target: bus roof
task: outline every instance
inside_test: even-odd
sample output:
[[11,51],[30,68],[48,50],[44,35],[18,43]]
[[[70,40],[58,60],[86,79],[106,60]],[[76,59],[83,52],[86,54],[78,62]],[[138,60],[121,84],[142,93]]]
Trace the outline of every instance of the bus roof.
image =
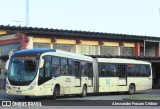
[[115,63],[123,63],[136,64],[151,64],[149,62],[136,60],[132,59],[128,59],[120,58],[122,59],[118,58],[97,58],[98,62],[102,62]]
[[56,49],[52,49],[42,48],[36,48],[34,49],[27,49],[18,51],[13,54],[15,56],[26,56],[33,55],[37,56],[43,54],[41,53],[50,52],[56,52]]
[[21,50],[17,52],[14,53],[13,56],[33,56],[48,55],[61,56],[62,57],[71,58],[81,60],[92,61],[93,59],[91,57],[78,54],[73,53],[60,50],[54,49],[40,48],[34,48],[36,49],[31,49]]
[[56,56],[62,57],[66,58],[64,57],[69,58],[80,60],[91,61],[93,61],[92,57],[87,56],[79,54],[68,52],[60,50],[56,50],[56,52],[53,52],[55,53],[48,51],[50,52],[45,52],[44,55],[50,55],[48,54]]

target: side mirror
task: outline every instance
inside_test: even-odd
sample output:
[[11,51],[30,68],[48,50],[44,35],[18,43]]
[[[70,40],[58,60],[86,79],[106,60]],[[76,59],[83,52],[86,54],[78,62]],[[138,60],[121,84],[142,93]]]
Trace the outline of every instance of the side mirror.
[[7,60],[5,65],[5,69],[8,70],[9,62],[9,60]]
[[43,57],[40,61],[39,68],[43,68],[44,62],[44,61]]

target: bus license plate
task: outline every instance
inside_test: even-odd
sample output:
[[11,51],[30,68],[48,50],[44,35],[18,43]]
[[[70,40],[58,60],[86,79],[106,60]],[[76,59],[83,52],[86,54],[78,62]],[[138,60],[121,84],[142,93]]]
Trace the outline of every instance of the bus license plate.
[[22,92],[20,91],[16,91],[16,94],[22,94]]

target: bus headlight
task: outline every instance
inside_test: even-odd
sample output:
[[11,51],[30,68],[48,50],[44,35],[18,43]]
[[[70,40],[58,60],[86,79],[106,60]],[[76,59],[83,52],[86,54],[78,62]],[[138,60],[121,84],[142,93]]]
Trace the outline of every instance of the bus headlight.
[[6,80],[6,88],[11,90],[11,88],[8,82]]
[[29,87],[28,90],[31,90],[35,87],[36,83],[37,82],[33,82]]
[[5,86],[8,87],[6,88],[11,90],[11,87],[9,85]]

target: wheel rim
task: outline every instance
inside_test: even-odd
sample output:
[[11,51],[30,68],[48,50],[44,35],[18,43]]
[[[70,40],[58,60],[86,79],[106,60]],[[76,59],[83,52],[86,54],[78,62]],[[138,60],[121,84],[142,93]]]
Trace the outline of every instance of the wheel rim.
[[86,91],[86,87],[84,87],[83,90],[83,96],[85,97],[87,92]]
[[58,88],[55,88],[55,96],[58,96],[59,92],[58,93]]
[[58,89],[55,87],[53,95],[54,100],[57,96],[58,94]]
[[133,94],[135,90],[134,87],[135,86],[130,86],[130,93]]

